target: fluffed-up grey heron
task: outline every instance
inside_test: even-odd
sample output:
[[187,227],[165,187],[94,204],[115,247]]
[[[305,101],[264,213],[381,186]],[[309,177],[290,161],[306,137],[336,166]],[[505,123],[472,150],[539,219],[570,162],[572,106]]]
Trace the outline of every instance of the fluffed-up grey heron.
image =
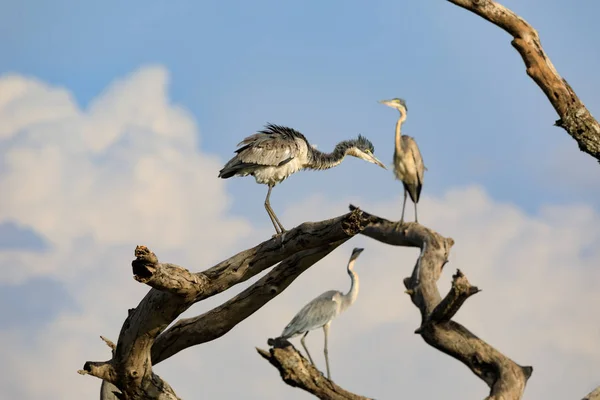
[[331,379],[330,369],[328,357],[328,338],[331,321],[355,302],[359,291],[359,278],[353,268],[356,260],[360,254],[365,249],[359,248],[354,248],[347,266],[347,271],[351,279],[351,289],[345,294],[335,290],[327,291],[311,301],[298,312],[284,329],[280,337],[287,339],[303,334],[301,339],[301,343],[311,363],[315,365],[312,358],[305,343],[305,339],[309,332],[322,327],[324,331],[324,354],[326,362],[327,374],[328,379]]
[[337,144],[332,153],[324,153],[311,146],[303,134],[291,128],[267,123],[264,130],[247,137],[237,145],[236,155],[221,169],[218,176],[225,179],[235,176],[243,176],[252,175],[258,184],[265,184],[269,187],[264,205],[278,235],[286,231],[270,206],[270,196],[273,187],[297,171],[304,169],[322,170],[331,168],[340,164],[346,155],[353,156],[386,168],[374,155],[374,146],[368,139],[360,135],[355,139],[343,141]]
[[413,137],[401,134],[401,127],[407,116],[407,107],[405,101],[399,98],[395,98],[390,100],[381,100],[380,103],[398,110],[400,114],[399,118],[396,124],[395,137],[394,166],[395,177],[403,182],[404,190],[404,199],[400,224],[404,223],[404,215],[407,196],[407,191],[414,204],[415,216],[415,222],[418,223],[417,208],[423,184],[425,166],[419,149],[417,144]]

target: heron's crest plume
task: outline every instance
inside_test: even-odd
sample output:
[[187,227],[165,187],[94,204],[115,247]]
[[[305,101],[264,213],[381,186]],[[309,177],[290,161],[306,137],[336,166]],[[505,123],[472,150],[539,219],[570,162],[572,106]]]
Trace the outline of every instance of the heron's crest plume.
[[353,142],[358,148],[364,152],[367,152],[374,153],[375,150],[373,145],[372,142],[365,137],[359,134],[357,139]]

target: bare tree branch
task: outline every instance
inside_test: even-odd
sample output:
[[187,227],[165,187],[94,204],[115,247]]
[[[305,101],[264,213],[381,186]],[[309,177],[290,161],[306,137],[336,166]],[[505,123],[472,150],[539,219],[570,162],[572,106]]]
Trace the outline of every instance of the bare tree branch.
[[[420,243],[421,252],[411,276],[405,279],[404,283],[413,303],[421,312],[421,325],[416,331],[428,344],[463,363],[490,387],[489,400],[518,399],[522,397],[526,383],[534,368],[528,366],[522,367],[476,336],[461,325],[451,320],[466,299],[479,291],[477,287],[472,287],[462,272],[458,271],[453,277],[452,288],[443,301],[436,284],[447,261],[450,250],[454,243],[453,239],[444,237],[430,229],[416,223],[405,223],[401,225],[372,215],[372,223],[360,233],[388,244],[404,246],[413,246]],[[350,204],[350,209],[356,208]]]
[[525,64],[527,73],[543,91],[558,114],[560,118],[554,125],[564,128],[577,142],[580,149],[600,161],[600,125],[587,109],[567,82],[558,73],[550,59],[544,51],[537,31],[522,18],[509,9],[492,0],[447,0],[450,2],[474,13],[501,28],[514,37],[511,43],[520,54]]
[[278,369],[284,382],[291,386],[300,388],[324,400],[368,400],[368,398],[347,391],[337,385],[332,381],[327,379],[321,372],[298,352],[291,343],[286,340],[277,339],[277,340],[270,339],[269,344],[275,344],[269,351],[257,348],[258,353]]
[[582,400],[600,400],[600,387],[598,387],[595,389],[583,398]]
[[[157,375],[152,372],[151,350],[158,335],[183,312],[196,302],[221,292],[256,275],[271,266],[299,252],[304,253],[291,259],[287,265],[297,265],[298,270],[306,269],[323,257],[344,241],[359,233],[369,222],[359,209],[348,214],[329,220],[313,223],[305,223],[282,235],[236,255],[203,272],[194,274],[184,268],[171,264],[161,264],[150,250],[142,246],[136,248],[136,258],[132,263],[135,280],[154,286],[135,309],[131,309],[123,325],[112,359],[106,363],[86,362],[82,372],[91,374],[114,384],[122,393],[121,397],[125,399],[177,399],[173,389]],[[244,309],[247,317],[269,300],[244,299],[242,295],[251,293],[251,288],[236,297],[240,309]],[[272,285],[265,278],[253,286],[259,293],[264,293],[264,287],[271,294]],[[294,280],[280,270],[274,277],[280,279],[282,290]],[[170,335],[173,343],[178,343],[179,349],[194,345],[194,340],[180,340],[174,335]],[[176,353],[165,348],[162,359]],[[232,317],[232,327],[245,317],[237,321]],[[307,261],[302,261],[301,256],[307,256]],[[182,334],[190,334],[184,330]],[[181,343],[187,344],[181,348]]]
[[225,334],[264,305],[281,293],[301,274],[347,240],[345,239],[332,244],[300,252],[286,259],[253,285],[223,304],[199,316],[180,320],[158,337],[152,349],[152,359],[154,365],[186,348],[217,339]]

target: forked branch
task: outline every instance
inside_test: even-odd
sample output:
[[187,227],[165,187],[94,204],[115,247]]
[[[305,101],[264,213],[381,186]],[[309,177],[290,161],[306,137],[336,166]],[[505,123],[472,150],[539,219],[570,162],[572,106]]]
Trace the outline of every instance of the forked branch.
[[[429,229],[416,223],[406,223],[402,225],[379,217],[371,216],[372,223],[361,232],[365,235],[387,244],[403,246],[417,246],[422,249],[411,276],[405,279],[404,283],[413,303],[421,311],[421,325],[416,331],[428,344],[463,363],[490,387],[489,400],[511,399],[516,400],[522,397],[526,383],[532,372],[532,367],[522,367],[476,336],[461,325],[451,320],[466,300],[480,290],[476,287],[471,286],[464,274],[459,269],[453,277],[452,287],[446,297],[442,299],[436,284],[447,261],[450,250],[454,243],[453,239],[444,237]],[[356,209],[351,204],[350,209]]]
[[[203,272],[193,273],[177,265],[159,263],[157,257],[145,246],[138,246],[135,253],[136,257],[132,264],[135,279],[153,287],[136,308],[129,310],[129,314],[123,325],[112,359],[106,363],[87,362],[83,370],[111,383],[122,392],[120,396],[125,399],[177,399],[176,395],[169,385],[152,371],[151,351],[158,336],[183,312],[193,304],[223,291],[252,277],[279,262],[284,262],[265,277],[215,311],[185,324],[175,325],[162,342],[156,362],[163,360],[180,350],[221,335],[250,315],[283,290],[302,272],[325,256],[342,243],[360,232],[369,222],[359,210],[333,219],[314,223],[305,223],[279,236],[238,254]],[[207,331],[203,322],[210,318],[220,321],[220,331]],[[227,306],[235,309],[240,313],[229,313]],[[114,392],[111,388],[102,392]],[[290,271],[284,270],[287,265]]]
[[543,91],[558,114],[560,118],[554,125],[564,128],[577,142],[580,149],[600,161],[600,126],[567,82],[559,74],[542,47],[538,32],[522,18],[506,7],[492,0],[447,0],[450,2],[474,13],[494,24],[513,36],[512,44],[521,56],[525,64],[527,73]]

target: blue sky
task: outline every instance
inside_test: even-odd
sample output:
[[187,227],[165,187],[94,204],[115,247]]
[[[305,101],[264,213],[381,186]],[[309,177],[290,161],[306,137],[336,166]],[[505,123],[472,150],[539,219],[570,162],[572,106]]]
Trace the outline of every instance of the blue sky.
[[[518,209],[524,218],[546,218],[545,209],[559,206],[570,212],[581,206],[600,211],[600,175],[597,162],[579,151],[575,142],[562,130],[551,125],[558,117],[541,91],[525,73],[525,68],[506,33],[478,17],[444,1],[300,2],[244,1],[62,1],[0,1],[0,77],[15,74],[66,90],[83,113],[93,114],[93,106],[117,82],[126,82],[139,69],[154,66],[167,72],[166,96],[170,106],[182,108],[197,127],[195,148],[210,166],[205,175],[216,178],[220,165],[233,155],[236,143],[270,121],[300,129],[320,150],[330,150],[340,141],[363,133],[375,144],[375,153],[387,166],[391,163],[394,124],[398,113],[377,103],[382,98],[405,97],[409,110],[404,132],[416,138],[428,168],[423,193],[441,202],[450,190],[479,185],[493,202]],[[596,17],[600,11],[598,1],[510,1],[502,2],[535,26],[554,65],[596,117],[600,114],[600,52],[596,51],[600,38]],[[398,202],[389,218],[399,218],[402,185],[390,178],[392,173],[355,159],[327,172],[299,172],[274,190],[271,200],[274,211],[287,216],[286,229],[303,220],[328,216],[298,210],[318,197],[332,201],[331,216],[345,212],[346,202]],[[17,282],[0,282],[4,300],[20,293],[46,293],[47,305],[35,308],[37,296],[15,309],[0,309],[8,318],[7,330],[20,326],[19,315],[27,315],[21,325],[50,323],[55,315],[83,309],[72,286],[85,278],[57,268],[54,275],[34,274]],[[267,187],[256,185],[251,178],[229,180],[214,196],[225,205],[214,208],[223,221],[243,220],[240,230],[256,229],[268,233],[270,223],[262,205]],[[0,214],[0,254],[16,266],[33,262],[23,252],[71,247],[45,231],[44,223],[29,222],[23,214]],[[159,238],[132,230],[131,237],[113,245]],[[0,150],[9,152],[19,141],[0,136]],[[96,241],[102,235],[92,230],[84,234],[85,240]],[[78,178],[85,173],[74,169],[63,175]],[[234,250],[210,254],[209,261],[226,255]],[[107,179],[102,193],[117,191]],[[0,187],[11,201],[12,186]],[[191,181],[201,191],[206,181]],[[80,131],[68,131],[77,143]],[[253,244],[245,237],[234,243]],[[6,171],[0,163],[0,179]],[[52,214],[53,201],[49,202],[48,213]],[[427,207],[419,213],[426,219]],[[166,250],[178,255],[174,246]],[[143,102],[143,95],[132,99]]]
[[[361,133],[371,137],[379,153],[389,146],[395,113],[376,104],[377,99],[399,96],[406,97],[410,110],[405,132],[417,136],[428,166],[427,191],[436,194],[456,184],[482,183],[497,198],[515,203],[532,211],[549,199],[558,202],[571,201],[573,192],[560,190],[557,183],[543,182],[535,175],[558,150],[576,154],[576,145],[560,129],[551,127],[556,115],[547,100],[525,73],[523,65],[505,33],[465,11],[444,2],[347,2],[343,5],[310,1],[301,3],[189,1],[171,2],[46,2],[24,1],[4,5],[0,21],[4,37],[15,38],[4,42],[0,72],[21,72],[70,89],[84,106],[115,78],[151,62],[166,66],[171,73],[170,95],[174,102],[183,104],[199,121],[204,149],[228,158],[238,140],[270,121],[297,127],[322,149],[332,148],[336,141]],[[564,2],[507,2],[536,26],[554,63],[594,113],[600,106],[596,95],[600,88],[595,72],[600,68],[600,55],[586,50],[596,45],[599,34],[592,17],[600,10],[595,1],[579,2],[575,7]],[[293,196],[300,190],[325,190],[331,180],[357,175],[371,179],[378,172],[352,161],[345,171],[296,178],[283,189]],[[399,189],[391,185],[379,185],[367,188],[380,196],[388,196]],[[599,191],[579,188],[578,198],[597,202]],[[244,182],[230,187],[236,198],[251,190]],[[247,208],[235,201],[233,212],[248,212]],[[343,193],[349,195],[356,189],[342,186]],[[381,155],[389,163],[390,151]]]

